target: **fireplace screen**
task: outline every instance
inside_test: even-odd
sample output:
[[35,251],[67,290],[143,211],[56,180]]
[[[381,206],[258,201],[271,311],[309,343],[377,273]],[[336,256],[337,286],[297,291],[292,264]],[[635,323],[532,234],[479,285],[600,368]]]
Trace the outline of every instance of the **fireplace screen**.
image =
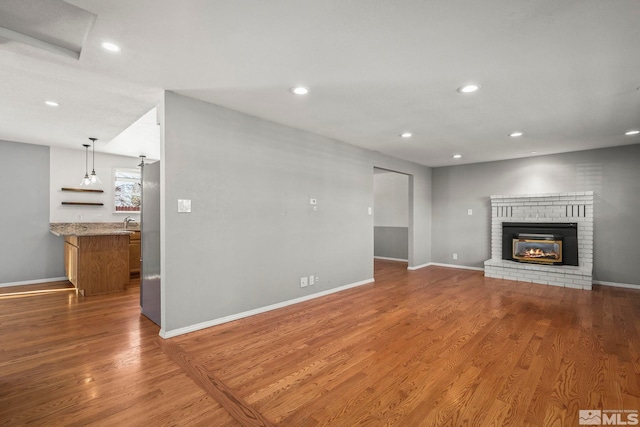
[[513,240],[513,259],[526,262],[554,264],[562,264],[562,236],[542,234],[518,234]]

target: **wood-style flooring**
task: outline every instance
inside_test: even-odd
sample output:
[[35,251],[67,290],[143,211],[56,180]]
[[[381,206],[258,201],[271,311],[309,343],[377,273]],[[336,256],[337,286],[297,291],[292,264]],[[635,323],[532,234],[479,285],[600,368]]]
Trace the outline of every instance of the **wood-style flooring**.
[[32,288],[0,289],[0,425],[211,426],[260,425],[303,426],[578,426],[579,409],[640,411],[640,290],[594,286],[593,292],[484,278],[482,272],[433,266],[408,272],[404,263],[375,261],[375,283],[163,341],[158,327],[139,313],[139,290],[135,285],[118,294],[80,297],[65,282]]

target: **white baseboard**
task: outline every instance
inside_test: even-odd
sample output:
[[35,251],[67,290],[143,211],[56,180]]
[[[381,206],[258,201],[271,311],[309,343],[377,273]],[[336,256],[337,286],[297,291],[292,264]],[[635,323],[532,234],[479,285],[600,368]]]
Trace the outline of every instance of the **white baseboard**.
[[388,257],[374,256],[374,259],[386,260],[391,261],[408,262],[408,259],[404,259],[394,258]]
[[429,265],[444,267],[451,268],[464,269],[478,271],[484,271],[484,268],[480,267],[476,267],[461,265],[450,264],[440,263],[433,263],[433,262]]
[[31,280],[25,281],[16,282],[0,283],[0,288],[5,287],[21,286],[37,284],[51,282],[65,281],[69,279],[66,277],[54,277],[56,278],[51,278]]
[[461,265],[448,264],[431,262],[429,263],[428,263],[413,267],[409,267],[406,269],[414,271],[415,270],[430,266],[435,266],[451,268],[464,269],[479,271],[484,271],[484,268],[476,267]]
[[596,285],[606,286],[617,287],[632,289],[640,289],[640,285],[636,284],[629,284],[613,282],[593,280],[593,284]]
[[432,263],[425,263],[427,264],[423,264],[416,266],[411,266],[407,267],[407,270],[413,271],[416,270],[432,265]]
[[335,288],[282,302],[239,313],[216,319],[192,325],[185,327],[167,331],[161,329],[159,335],[165,339],[192,332],[221,324],[237,320],[288,306],[317,298],[374,282],[373,278]]

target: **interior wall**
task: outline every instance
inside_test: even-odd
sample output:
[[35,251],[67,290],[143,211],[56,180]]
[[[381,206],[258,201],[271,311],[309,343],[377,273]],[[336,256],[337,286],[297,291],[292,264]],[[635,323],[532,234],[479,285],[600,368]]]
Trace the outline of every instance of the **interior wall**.
[[[640,284],[640,265],[637,261],[637,243],[640,239],[640,152],[640,145],[619,147],[495,162],[437,168],[433,169],[433,262],[482,267],[484,261],[490,258],[490,235],[491,217],[489,196],[496,195],[535,194],[571,192],[594,190],[594,280],[628,284]],[[458,260],[452,260],[452,253],[458,253]],[[468,209],[472,209],[473,215],[468,216]]]
[[[64,187],[79,188],[81,180],[85,172],[85,151],[56,147],[50,147],[50,154],[50,222],[121,222],[127,215],[139,221],[139,213],[133,212],[115,212],[114,199],[114,168],[118,167],[131,168],[136,168],[140,162],[138,158],[99,153],[95,153],[95,170],[102,182],[101,186],[95,187],[102,189],[105,193],[77,193],[60,191]],[[61,201],[77,201],[100,202],[105,204],[102,206],[62,206]],[[92,168],[92,160],[91,149],[89,149],[89,173]]]
[[[373,216],[367,212],[373,205],[373,183],[371,176],[373,166],[390,168],[414,175],[413,184],[415,194],[409,205],[416,218],[413,225],[416,234],[410,238],[410,256],[415,264],[429,263],[430,259],[431,195],[431,170],[423,166],[403,161],[166,91],[162,109],[163,133],[163,164],[161,174],[163,201],[163,273],[163,332],[168,335],[177,330],[203,325],[210,321],[350,285],[362,283],[373,279]],[[177,213],[177,199],[191,199],[192,213]],[[300,288],[300,279],[305,276],[318,277],[315,285]],[[316,199],[317,205],[310,204],[310,199]]]
[[0,212],[0,222],[4,244],[0,246],[0,286],[32,281],[45,281],[51,279],[59,279],[64,276],[63,251],[62,240],[53,235],[49,231],[49,147],[20,143],[0,141],[0,194],[2,198],[2,208]]
[[378,257],[404,260],[408,260],[409,206],[409,176],[393,172],[376,169],[374,173],[374,256]]

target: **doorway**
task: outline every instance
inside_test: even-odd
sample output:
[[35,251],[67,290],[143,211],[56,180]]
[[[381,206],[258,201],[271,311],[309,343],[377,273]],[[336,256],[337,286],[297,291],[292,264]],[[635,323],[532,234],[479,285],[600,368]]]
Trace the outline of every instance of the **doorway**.
[[374,259],[385,260],[409,263],[410,259],[411,224],[410,205],[411,176],[406,174],[381,168],[374,167]]

